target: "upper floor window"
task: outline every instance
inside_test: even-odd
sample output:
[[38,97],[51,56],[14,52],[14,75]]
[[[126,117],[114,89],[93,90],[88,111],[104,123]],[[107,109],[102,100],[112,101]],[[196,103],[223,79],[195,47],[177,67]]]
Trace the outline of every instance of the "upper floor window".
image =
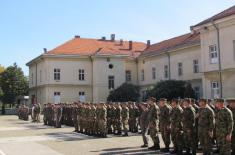
[[195,73],[199,73],[199,64],[198,60],[193,60],[193,72]]
[[154,66],[152,69],[152,79],[156,79],[156,68]]
[[84,69],[79,69],[79,79],[80,81],[84,81],[85,79],[85,73]]
[[56,68],[54,70],[54,80],[60,80],[60,69]]
[[183,65],[180,61],[180,63],[178,63],[178,75],[181,76],[183,75]]
[[131,72],[132,71],[128,70],[126,72],[126,82],[130,82],[131,80]]
[[114,76],[108,76],[108,88],[110,89],[114,89]]
[[144,69],[142,69],[141,72],[141,81],[144,81],[145,80]]
[[213,45],[209,46],[209,51],[210,59],[210,63],[217,63],[218,61],[218,57],[217,46],[216,45]]
[[195,88],[194,86],[195,98],[195,99],[199,99],[200,97],[200,87],[196,86]]
[[168,78],[169,74],[168,76],[169,72],[168,69],[168,65],[165,65],[164,68],[164,77],[167,78]]

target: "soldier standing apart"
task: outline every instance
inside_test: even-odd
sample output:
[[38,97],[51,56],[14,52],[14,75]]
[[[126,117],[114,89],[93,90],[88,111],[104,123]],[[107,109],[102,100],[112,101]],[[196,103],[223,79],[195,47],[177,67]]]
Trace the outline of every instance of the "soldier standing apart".
[[155,98],[150,98],[148,101],[149,106],[150,104],[150,108],[148,114],[148,118],[149,126],[150,136],[154,144],[153,146],[148,149],[152,150],[160,150],[160,143],[158,135],[159,129],[159,120],[160,110],[159,108],[156,104],[156,100]]
[[159,102],[160,110],[160,130],[164,144],[165,144],[165,148],[161,151],[165,152],[169,152],[170,138],[170,119],[171,109],[172,109],[167,103],[167,99],[162,98],[162,100],[161,98]]
[[232,149],[231,147],[232,151],[232,155],[234,155],[235,153],[235,99],[227,99],[227,103],[229,104],[229,107],[232,112],[233,116],[233,120],[234,124],[233,129],[231,141],[232,147],[231,145]]
[[123,136],[128,136],[128,127],[129,113],[129,108],[127,107],[127,103],[123,103],[122,108],[121,114],[122,116],[122,122],[124,134]]
[[202,150],[204,155],[212,155],[212,145],[213,131],[215,123],[213,110],[207,105],[207,103],[206,99],[200,99],[199,104],[200,108],[198,114],[197,113],[198,121],[198,134],[200,145],[202,146]]
[[190,154],[190,148],[192,151],[192,155],[196,155],[196,142],[197,144],[196,136],[194,136],[198,133],[196,133],[195,124],[196,120],[195,122],[196,115],[195,110],[190,103],[190,99],[185,99],[183,103],[184,108],[182,122],[183,122],[184,140],[186,149],[186,153],[189,154]]
[[148,147],[148,137],[147,139],[148,126],[149,122],[148,121],[148,111],[149,111],[147,103],[143,103],[141,104],[140,105],[141,109],[142,113],[141,111],[140,121],[141,133],[143,140],[144,144],[140,147]]
[[231,155],[231,140],[233,128],[233,118],[231,110],[225,107],[223,99],[217,99],[215,100],[216,106],[217,106],[219,110],[217,114],[218,117],[216,119],[216,131],[217,135],[216,136],[219,149],[219,154],[222,155]]
[[178,100],[174,99],[173,99],[171,103],[172,109],[170,118],[171,120],[171,133],[172,141],[174,145],[174,150],[170,153],[177,153],[177,155],[182,155],[183,153],[183,133],[182,118],[183,110],[179,104]]

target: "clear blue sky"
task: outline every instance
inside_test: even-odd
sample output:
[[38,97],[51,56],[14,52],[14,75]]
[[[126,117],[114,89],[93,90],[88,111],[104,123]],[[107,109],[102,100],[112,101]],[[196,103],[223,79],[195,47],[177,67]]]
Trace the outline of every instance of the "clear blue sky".
[[24,65],[29,61],[42,53],[45,46],[49,50],[72,38],[76,34],[88,38],[100,38],[103,36],[109,37],[111,33],[115,33],[118,39],[142,41],[144,42],[149,39],[153,43],[189,32],[189,27],[223,10],[235,5],[235,0],[36,0],[1,0],[0,5],[0,64],[4,66],[9,66],[15,62],[22,68],[26,75],[28,75],[28,68]]

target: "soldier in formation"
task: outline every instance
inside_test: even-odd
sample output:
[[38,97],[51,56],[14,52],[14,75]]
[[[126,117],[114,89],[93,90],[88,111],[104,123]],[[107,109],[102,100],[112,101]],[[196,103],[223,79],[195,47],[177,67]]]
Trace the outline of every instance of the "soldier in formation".
[[28,121],[29,119],[28,114],[29,116],[29,107],[25,105],[20,105],[18,109],[18,118],[22,120]]
[[[182,100],[176,99],[169,101],[163,98],[157,102],[155,98],[150,98],[147,102],[137,103],[130,102],[122,103],[99,103],[95,104],[89,103],[84,103],[60,104],[56,105],[52,104],[46,104],[43,111],[44,117],[44,124],[53,126],[60,127],[60,123],[65,125],[74,126],[76,132],[99,137],[107,137],[107,134],[123,135],[128,137],[128,132],[138,132],[140,128],[144,143],[141,147],[148,147],[148,140],[147,136],[148,130],[154,145],[148,149],[155,150],[160,150],[158,134],[160,133],[165,146],[161,151],[166,152],[170,151],[170,143],[172,142],[174,147],[171,153],[174,154],[182,154],[184,150],[188,154],[196,155],[199,143],[204,155],[211,155],[212,153],[213,144],[217,144],[213,147],[218,147],[218,150],[221,155],[226,154],[230,155],[232,150],[234,155],[235,147],[234,119],[235,103],[235,99],[230,99],[226,100],[227,108],[224,100],[220,99],[215,100],[201,99],[199,100],[198,105],[194,99],[188,98]],[[57,111],[59,106],[61,108]]]

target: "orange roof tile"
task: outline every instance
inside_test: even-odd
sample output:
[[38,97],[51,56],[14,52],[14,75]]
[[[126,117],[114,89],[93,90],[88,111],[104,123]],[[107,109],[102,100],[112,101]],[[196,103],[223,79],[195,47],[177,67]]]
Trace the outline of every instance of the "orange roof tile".
[[191,45],[200,43],[200,34],[197,32],[193,34],[189,33],[173,38],[157,43],[152,45],[144,51],[141,55],[142,56],[144,56],[159,53],[164,52],[175,49],[182,47],[189,46]]
[[213,20],[213,21],[227,17],[235,14],[235,5],[231,7],[213,16],[197,24],[192,27],[194,27],[209,23],[210,22]]
[[132,45],[132,50],[129,49],[129,41],[123,41],[123,43],[121,46],[120,41],[103,40],[95,39],[79,38],[75,38],[63,44],[48,52],[47,54],[52,55],[90,55],[95,55],[93,54],[100,55],[104,54],[115,55],[127,55],[130,57],[136,57],[146,48],[146,44],[141,42],[133,42]]

